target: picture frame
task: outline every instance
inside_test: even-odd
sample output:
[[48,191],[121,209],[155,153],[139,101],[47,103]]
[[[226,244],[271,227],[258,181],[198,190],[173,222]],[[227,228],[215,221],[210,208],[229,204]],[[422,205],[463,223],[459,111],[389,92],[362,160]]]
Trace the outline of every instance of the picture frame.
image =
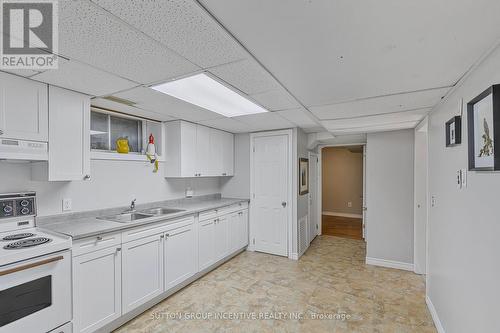
[[495,148],[500,146],[500,85],[493,85],[472,100],[467,105],[468,145],[468,158],[469,170],[476,171],[495,171],[500,170],[500,154],[495,154]]
[[306,158],[299,158],[299,173],[298,171],[299,177],[298,182],[299,182],[298,186],[299,190],[299,195],[304,195],[309,193],[309,160]]
[[452,147],[458,145],[460,145],[462,140],[461,135],[462,130],[461,123],[461,116],[456,116],[447,121],[445,125],[446,133],[446,147]]

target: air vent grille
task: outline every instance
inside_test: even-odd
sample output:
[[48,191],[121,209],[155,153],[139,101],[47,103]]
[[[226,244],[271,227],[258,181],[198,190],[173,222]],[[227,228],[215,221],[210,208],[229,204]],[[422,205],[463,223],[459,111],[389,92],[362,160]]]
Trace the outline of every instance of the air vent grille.
[[123,104],[129,106],[134,106],[136,103],[132,101],[125,99],[113,96],[105,96],[104,99],[118,103]]

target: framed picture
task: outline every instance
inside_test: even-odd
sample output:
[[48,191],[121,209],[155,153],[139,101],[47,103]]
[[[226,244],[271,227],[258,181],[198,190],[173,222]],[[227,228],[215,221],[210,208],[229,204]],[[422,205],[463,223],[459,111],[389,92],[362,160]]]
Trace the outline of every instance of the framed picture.
[[500,143],[500,85],[494,85],[486,90],[467,104],[468,138],[468,150],[469,170],[490,171],[500,170],[500,153],[496,154],[495,149]]
[[450,147],[461,144],[461,116],[456,116],[446,122],[446,147]]
[[306,158],[300,158],[299,161],[299,195],[303,195],[309,193],[309,160]]

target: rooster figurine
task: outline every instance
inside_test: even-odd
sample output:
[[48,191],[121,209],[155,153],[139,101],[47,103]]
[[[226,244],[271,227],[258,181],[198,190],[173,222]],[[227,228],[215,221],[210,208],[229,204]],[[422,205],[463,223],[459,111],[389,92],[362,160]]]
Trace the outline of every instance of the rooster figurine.
[[149,161],[153,164],[154,164],[154,168],[153,172],[157,172],[159,168],[158,158],[156,153],[156,149],[154,141],[154,137],[152,133],[151,133],[149,137],[149,143],[148,143],[146,151],[146,155]]

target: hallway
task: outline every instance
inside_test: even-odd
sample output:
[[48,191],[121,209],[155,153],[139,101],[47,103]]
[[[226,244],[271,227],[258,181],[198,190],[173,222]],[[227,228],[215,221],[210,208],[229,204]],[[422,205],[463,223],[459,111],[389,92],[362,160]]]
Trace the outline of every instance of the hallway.
[[[436,332],[424,300],[425,288],[423,278],[410,272],[365,265],[365,242],[329,236],[318,236],[304,255],[297,261],[255,252],[244,252],[233,259],[144,313],[114,332],[120,333],[145,332],[344,332]],[[222,314],[237,315],[237,319],[223,318],[205,318]],[[266,318],[260,319],[245,317],[252,314],[258,316],[272,316],[277,319]],[[291,313],[298,315],[294,319],[276,318]],[[329,316],[331,318],[311,319],[313,314]],[[197,315],[204,316],[202,320],[192,317]]]
[[322,215],[322,234],[325,235],[334,236],[359,240],[363,240],[362,225],[362,218],[353,218],[336,216]]

